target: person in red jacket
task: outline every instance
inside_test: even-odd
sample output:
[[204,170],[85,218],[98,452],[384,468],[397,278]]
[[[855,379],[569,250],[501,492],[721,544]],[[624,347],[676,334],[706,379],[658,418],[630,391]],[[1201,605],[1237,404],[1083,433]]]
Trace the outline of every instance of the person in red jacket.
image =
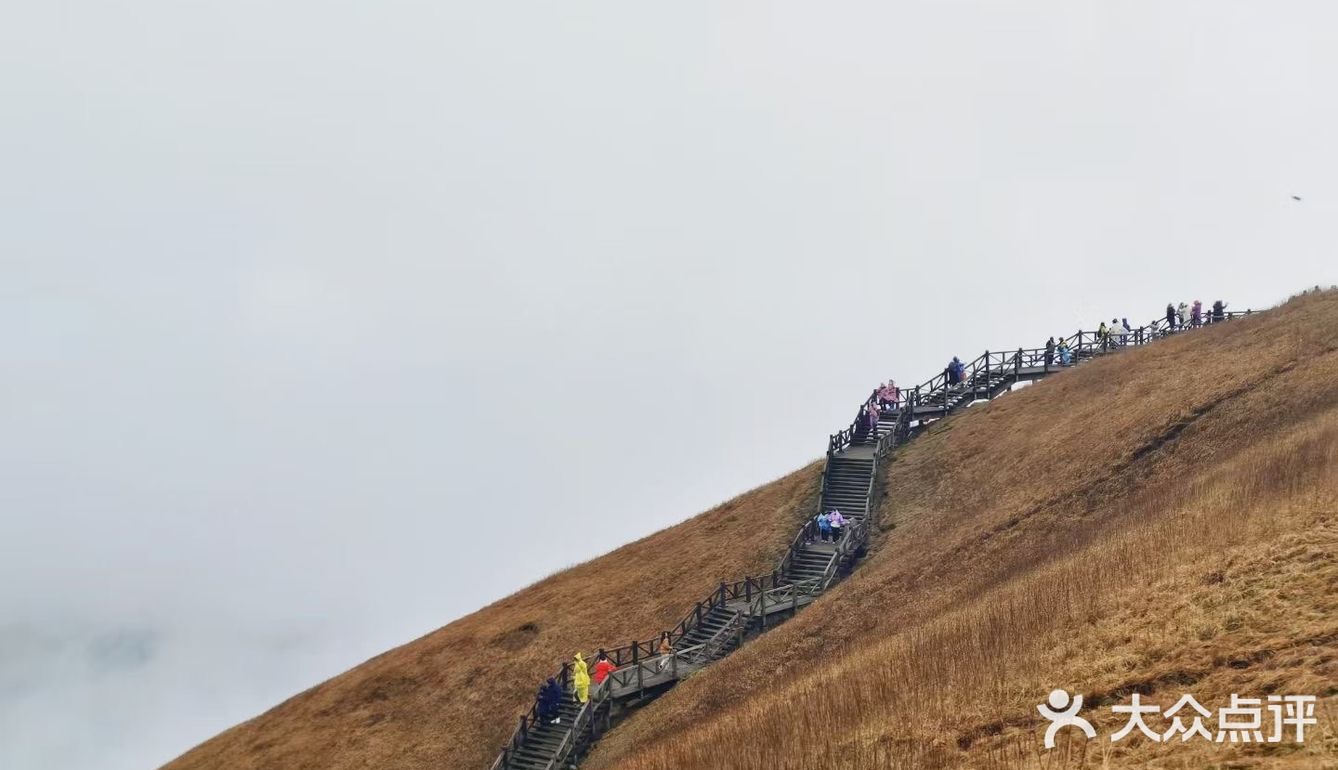
[[597,687],[602,684],[609,675],[616,670],[617,666],[610,660],[604,650],[600,649],[597,658],[593,668],[593,681]]

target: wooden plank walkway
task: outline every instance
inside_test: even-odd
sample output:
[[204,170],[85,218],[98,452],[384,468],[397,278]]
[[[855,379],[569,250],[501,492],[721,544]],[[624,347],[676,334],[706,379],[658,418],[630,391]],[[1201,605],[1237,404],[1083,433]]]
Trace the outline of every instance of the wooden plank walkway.
[[[624,704],[655,697],[738,647],[745,640],[813,602],[853,566],[867,545],[876,512],[875,499],[880,460],[895,446],[914,437],[923,426],[980,400],[998,397],[1019,382],[1037,380],[1071,368],[1097,356],[1145,344],[1183,330],[1168,329],[1163,319],[1136,329],[1126,345],[1114,345],[1094,332],[1080,332],[1061,341],[1072,351],[1073,364],[1045,363],[1046,348],[1019,349],[1009,353],[987,353],[963,365],[962,383],[949,386],[943,373],[907,391],[900,410],[882,411],[877,429],[859,432],[857,424],[830,437],[823,479],[823,511],[835,504],[850,511],[851,523],[839,544],[820,542],[812,519],[803,526],[772,575],[725,584],[699,603],[670,634],[673,654],[658,656],[658,638],[609,651],[618,667],[601,686],[592,688],[590,701],[581,705],[568,693],[559,723],[540,719],[535,709],[521,719],[517,730],[492,766],[492,770],[556,770],[576,767],[586,750],[627,710]],[[558,675],[566,688],[571,682],[565,664]],[[1222,321],[1251,313],[1228,313]]]
[[852,444],[838,451],[841,456],[846,457],[860,459],[869,459],[871,460],[875,458],[875,447],[871,444],[862,444],[856,445]]

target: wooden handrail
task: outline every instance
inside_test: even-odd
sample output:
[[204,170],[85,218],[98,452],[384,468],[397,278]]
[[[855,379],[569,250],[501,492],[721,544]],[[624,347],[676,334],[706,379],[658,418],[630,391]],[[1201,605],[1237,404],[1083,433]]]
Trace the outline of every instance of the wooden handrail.
[[[918,385],[903,389],[892,430],[875,438],[873,472],[866,490],[867,516],[848,525],[821,577],[783,584],[781,578],[793,564],[796,554],[817,535],[814,518],[806,519],[781,558],[778,569],[768,576],[723,582],[668,631],[671,646],[691,633],[715,607],[743,598],[750,614],[766,617],[766,608],[787,601],[796,607],[800,596],[822,594],[868,543],[881,458],[911,437],[917,409],[942,397],[941,406],[927,413],[936,417],[946,416],[961,406],[961,401],[949,404],[950,391],[991,394],[996,374],[1018,381],[1024,368],[1049,367],[1045,362],[1044,346],[1006,353],[989,350],[963,365],[963,379],[957,388],[949,388],[945,371]],[[1251,315],[1253,310],[1225,311],[1218,318],[1206,307],[1197,324],[1169,325],[1164,315],[1127,332],[1121,345],[1092,331],[1081,331],[1056,341],[1068,345],[1075,365],[1087,358],[1131,346],[1141,346],[1167,336]],[[593,729],[593,723],[615,676],[625,669],[642,678],[646,665],[658,665],[660,633],[652,639],[604,650],[619,668],[601,683],[577,715],[577,722],[560,743],[558,755],[548,766],[555,769],[575,750],[585,728]],[[492,765],[490,770],[506,770],[511,755],[524,744],[531,725],[540,724],[536,704],[519,717],[517,728]],[[744,615],[736,612],[727,625],[701,643],[674,651],[669,661],[676,680],[678,664],[688,656],[703,656],[710,643],[741,632]],[[827,453],[829,459],[851,445],[860,428],[857,421],[829,437]],[[555,677],[566,687],[570,680],[568,663],[562,665]],[[827,482],[825,469],[818,495],[823,499]],[[876,404],[876,389],[870,398]]]

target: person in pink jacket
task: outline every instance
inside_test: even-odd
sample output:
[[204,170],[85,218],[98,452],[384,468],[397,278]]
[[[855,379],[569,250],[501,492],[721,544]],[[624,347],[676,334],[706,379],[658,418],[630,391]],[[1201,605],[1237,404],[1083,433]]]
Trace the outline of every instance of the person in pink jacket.
[[828,513],[828,518],[832,533],[832,542],[839,542],[843,528],[847,525],[847,521],[838,510],[834,509]]
[[878,402],[880,406],[889,410],[894,410],[897,406],[899,393],[894,380],[890,380],[881,386],[878,391]]

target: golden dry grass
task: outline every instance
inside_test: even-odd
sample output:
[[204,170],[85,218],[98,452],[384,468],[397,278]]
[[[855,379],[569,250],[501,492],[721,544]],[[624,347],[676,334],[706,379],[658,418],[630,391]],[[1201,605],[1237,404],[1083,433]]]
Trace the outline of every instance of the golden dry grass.
[[529,707],[538,684],[573,653],[647,637],[675,623],[722,578],[770,572],[810,507],[815,506],[821,467],[815,463],[690,520],[552,576],[422,638],[377,657],[207,741],[166,766],[172,770],[340,770],[348,768],[486,768],[514,727],[514,718]]
[[[882,532],[866,565],[803,613],[688,681],[614,730],[586,763],[588,770],[690,770],[694,768],[785,768],[1336,767],[1338,533],[1338,294],[1303,297],[1275,311],[1101,359],[946,421],[901,452],[888,470]],[[174,769],[483,768],[542,676],[566,653],[644,634],[672,622],[720,577],[767,570],[815,499],[817,465],[734,500],[708,522],[695,519],[551,578],[319,686],[200,746],[167,767]],[[1049,755],[1038,753],[1036,704],[1056,685],[1080,691],[1098,705],[1136,688],[1161,700],[1189,690],[1210,704],[1233,692],[1320,693],[1322,726],[1308,745],[1253,753],[1233,747],[1069,743]]]
[[[906,449],[889,470],[884,520],[895,525],[863,568],[804,613],[656,702],[609,735],[586,765],[591,770],[688,770],[694,768],[783,768],[1338,767],[1338,315],[1338,296],[1331,293],[1299,299],[1274,312],[1097,361],[948,421]],[[1208,704],[1224,704],[1230,692],[1317,694],[1322,725],[1305,744],[1249,748],[1203,744],[1108,743],[1111,715],[1095,712],[1102,741],[1075,741],[1050,754],[1039,751],[1037,704],[1057,685],[1085,693],[1089,705],[1106,706],[1136,689],[1167,706],[1186,691]]]

